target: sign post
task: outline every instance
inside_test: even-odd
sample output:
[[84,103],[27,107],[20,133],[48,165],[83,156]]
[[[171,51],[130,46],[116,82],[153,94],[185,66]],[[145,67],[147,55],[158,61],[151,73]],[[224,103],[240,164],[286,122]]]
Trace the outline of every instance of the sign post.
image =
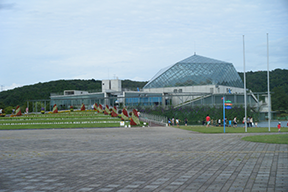
[[226,122],[225,115],[225,109],[232,109],[232,104],[230,100],[225,101],[225,97],[223,97],[223,121],[224,121],[223,125],[224,129],[224,134],[225,132],[225,126]]
[[228,109],[232,109],[232,104],[230,100],[226,100],[228,101],[225,101],[225,108]]

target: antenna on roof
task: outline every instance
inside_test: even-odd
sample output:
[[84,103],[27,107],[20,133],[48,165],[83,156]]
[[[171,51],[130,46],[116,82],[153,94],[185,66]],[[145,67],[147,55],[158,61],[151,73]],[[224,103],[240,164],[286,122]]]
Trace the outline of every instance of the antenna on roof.
[[196,55],[196,44],[194,40],[194,55]]

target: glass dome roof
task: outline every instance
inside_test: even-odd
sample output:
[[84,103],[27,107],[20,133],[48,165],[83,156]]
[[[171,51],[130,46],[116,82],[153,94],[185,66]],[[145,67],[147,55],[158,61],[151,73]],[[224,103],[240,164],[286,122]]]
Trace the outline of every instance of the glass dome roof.
[[207,85],[221,85],[244,88],[244,86],[242,81],[232,63],[217,60],[201,56],[194,54],[194,55],[183,60],[175,64],[162,69],[142,88],[151,88],[176,87],[186,86]]

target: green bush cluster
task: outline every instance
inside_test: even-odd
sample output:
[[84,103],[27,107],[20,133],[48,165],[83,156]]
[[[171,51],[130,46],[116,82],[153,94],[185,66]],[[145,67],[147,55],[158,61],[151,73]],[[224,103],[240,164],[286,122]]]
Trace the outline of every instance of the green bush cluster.
[[[197,124],[202,124],[203,120],[204,122],[207,115],[209,115],[214,121],[215,124],[219,117],[222,121],[223,117],[223,108],[221,107],[199,106],[193,106],[195,107],[189,106],[188,106],[176,108],[171,107],[167,108],[160,107],[162,106],[152,108],[148,108],[140,107],[139,105],[139,111],[144,113],[153,114],[155,115],[164,116],[171,119],[172,117],[180,119],[180,124],[184,124],[184,119],[187,118],[188,122],[188,124],[192,125]],[[245,115],[244,107],[242,106],[233,106],[232,109],[227,110],[226,108],[225,112],[225,116],[226,116],[228,120],[232,120],[236,116],[239,123],[242,123],[243,118]],[[253,117],[255,122],[256,120],[257,122],[258,117],[257,113],[255,113],[251,112],[251,108],[247,106],[247,115]]]

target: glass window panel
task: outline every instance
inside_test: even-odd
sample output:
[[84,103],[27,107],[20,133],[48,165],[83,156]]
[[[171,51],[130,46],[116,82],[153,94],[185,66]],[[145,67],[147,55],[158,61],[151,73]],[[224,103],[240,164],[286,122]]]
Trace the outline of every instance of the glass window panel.
[[176,86],[199,85],[208,85],[206,84],[224,85],[243,88],[243,84],[242,81],[234,67],[231,63],[216,60],[196,55],[190,57],[173,65],[163,69],[158,72],[143,88],[148,88],[171,87]]

